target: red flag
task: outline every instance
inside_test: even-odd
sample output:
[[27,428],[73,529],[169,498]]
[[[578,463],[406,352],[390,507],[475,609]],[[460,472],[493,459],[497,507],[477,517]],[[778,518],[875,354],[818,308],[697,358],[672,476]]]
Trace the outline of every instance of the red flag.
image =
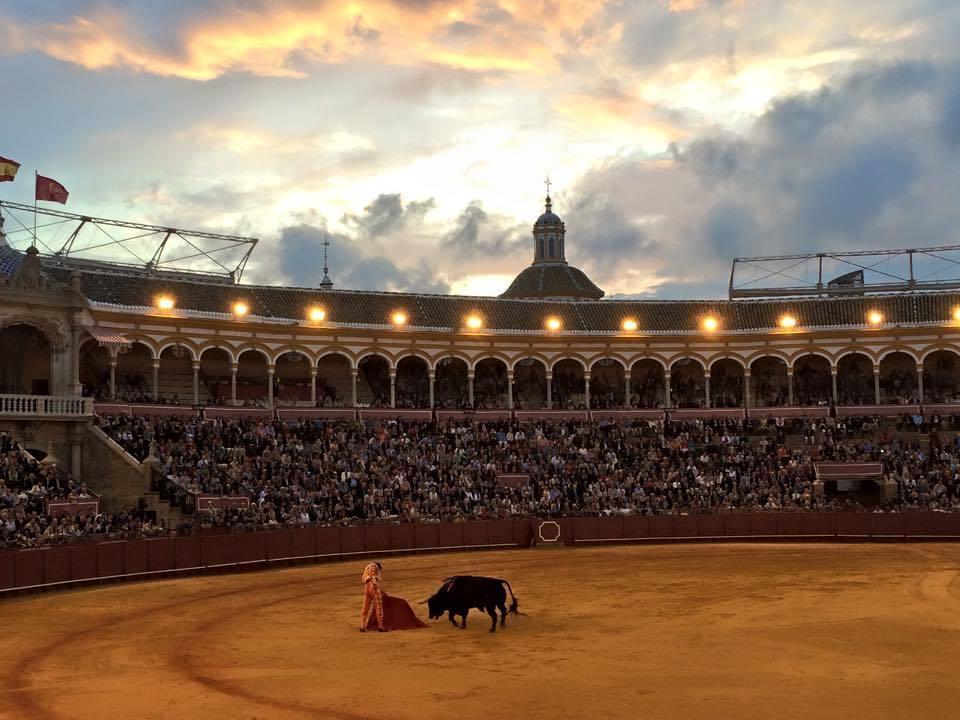
[[36,200],[41,200],[55,202],[65,204],[68,197],[68,192],[62,184],[52,179],[38,175],[36,177]]
[[20,164],[15,161],[2,157],[0,157],[0,182],[9,181],[13,181],[20,166]]

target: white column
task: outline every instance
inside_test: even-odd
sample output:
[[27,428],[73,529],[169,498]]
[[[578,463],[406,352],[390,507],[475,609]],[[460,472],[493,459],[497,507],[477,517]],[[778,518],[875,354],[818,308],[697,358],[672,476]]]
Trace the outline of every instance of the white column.
[[471,407],[475,406],[474,405],[474,378],[475,376],[473,372],[468,372],[468,402]]
[[917,363],[917,382],[919,403],[922,404],[925,402],[924,396],[923,363]]
[[788,390],[788,405],[793,406],[794,404],[794,374],[793,367],[791,366],[787,368]]
[[705,387],[705,407],[710,408],[712,404],[711,393],[710,375],[709,371],[704,373]]
[[395,390],[396,382],[396,368],[389,368],[390,392],[390,407],[395,409],[396,405],[396,395]]
[[112,400],[116,400],[116,377],[117,359],[116,355],[111,355],[109,360],[110,366],[110,374],[109,378],[110,396]]
[[310,397],[311,406],[316,406],[317,402],[316,391],[316,384],[318,369],[316,366],[312,366],[310,370],[311,378],[311,399]]
[[664,390],[665,394],[664,399],[664,408],[669,408],[672,406],[671,395],[671,375],[669,371],[664,373],[664,382],[665,386]]
[[880,384],[880,365],[873,365],[874,385],[874,390],[875,404],[879,405],[881,403]]
[[552,409],[552,371],[548,370],[546,372],[546,409]]
[[72,334],[71,339],[71,353],[72,365],[71,394],[77,396],[82,395],[82,387],[80,381],[80,334],[82,327],[75,322],[71,327]]
[[352,406],[355,408],[357,405],[357,389],[358,375],[359,371],[358,368],[351,368],[351,396]]
[[588,371],[584,373],[585,402],[586,408],[589,410],[591,406],[590,403],[590,385],[591,373]]
[[272,408],[274,403],[274,385],[275,365],[271,364],[267,365],[268,377],[268,387],[267,406]]
[[152,382],[152,397],[155,403],[158,399],[159,395],[159,377],[160,359],[153,359],[152,364],[153,373]]
[[628,370],[625,374],[625,395],[624,408],[631,408],[631,374]]
[[749,368],[744,369],[744,393],[743,398],[744,408],[748,409],[752,406],[751,397],[751,373]]
[[231,365],[231,405],[236,406],[237,404],[237,383],[238,363],[234,362]]
[[199,377],[200,361],[195,360],[192,361],[193,381],[193,406],[199,405]]
[[836,365],[831,367],[832,391],[832,398],[835,406],[838,402],[837,375],[837,369]]
[[431,369],[428,373],[429,387],[429,405],[430,409],[434,409],[434,401],[435,379],[435,371]]
[[508,388],[508,409],[513,410],[514,406],[513,393],[513,382],[514,376],[513,371],[508,370],[507,374]]

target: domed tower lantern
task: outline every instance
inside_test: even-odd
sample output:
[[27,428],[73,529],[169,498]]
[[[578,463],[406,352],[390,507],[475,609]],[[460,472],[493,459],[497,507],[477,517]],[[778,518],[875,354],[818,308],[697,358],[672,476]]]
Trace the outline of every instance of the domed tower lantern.
[[562,220],[552,210],[552,202],[548,193],[545,200],[545,212],[538,218],[533,227],[534,245],[534,264],[549,262],[565,263],[565,226]]

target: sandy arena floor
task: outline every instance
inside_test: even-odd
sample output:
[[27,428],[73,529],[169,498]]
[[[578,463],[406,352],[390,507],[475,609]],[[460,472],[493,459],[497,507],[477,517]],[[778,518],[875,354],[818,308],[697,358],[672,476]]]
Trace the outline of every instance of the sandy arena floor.
[[386,590],[417,602],[455,571],[508,578],[529,617],[508,617],[506,630],[490,636],[486,616],[473,612],[466,632],[442,620],[426,630],[382,634],[357,632],[362,561],[254,573],[110,586],[0,601],[5,630],[0,641],[0,717],[15,719],[191,719],[521,718],[528,720],[570,718],[960,718],[960,545],[891,545],[705,545],[541,550],[423,556],[384,560]]

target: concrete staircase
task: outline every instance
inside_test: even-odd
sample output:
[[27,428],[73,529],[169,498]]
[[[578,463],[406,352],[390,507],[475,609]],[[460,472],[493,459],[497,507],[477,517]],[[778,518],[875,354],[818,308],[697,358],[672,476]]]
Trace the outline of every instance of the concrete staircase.
[[182,521],[180,509],[171,507],[169,502],[160,498],[151,485],[151,465],[137,461],[98,427],[92,425],[87,428],[83,443],[84,464],[83,469],[84,481],[101,495],[101,507],[104,512],[113,512],[136,505],[141,498],[145,498],[148,510],[155,511],[158,520],[165,519],[169,527],[176,527]]

